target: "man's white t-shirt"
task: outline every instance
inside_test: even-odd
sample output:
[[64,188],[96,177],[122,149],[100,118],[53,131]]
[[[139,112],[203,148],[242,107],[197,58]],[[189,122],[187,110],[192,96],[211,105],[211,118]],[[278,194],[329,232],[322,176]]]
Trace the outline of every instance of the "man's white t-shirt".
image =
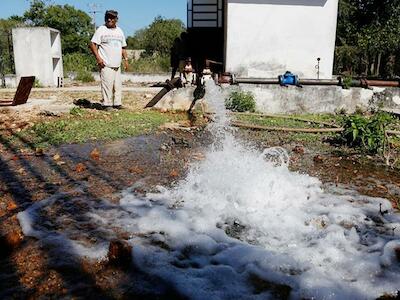
[[102,24],[96,31],[91,40],[91,41],[99,46],[99,55],[103,60],[106,66],[112,68],[116,68],[120,67],[122,58],[122,48],[127,46],[124,34],[122,30],[118,27],[113,28],[109,28]]

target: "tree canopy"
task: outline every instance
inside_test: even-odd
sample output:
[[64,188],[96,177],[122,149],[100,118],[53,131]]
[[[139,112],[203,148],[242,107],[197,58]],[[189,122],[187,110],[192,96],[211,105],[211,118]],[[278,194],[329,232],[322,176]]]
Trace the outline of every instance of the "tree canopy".
[[34,26],[48,26],[60,30],[61,34],[63,51],[64,54],[77,52],[86,53],[88,50],[88,44],[92,34],[93,34],[93,27],[91,23],[91,18],[88,14],[81,10],[79,10],[70,5],[48,5],[42,0],[33,0],[29,9],[24,14],[22,18],[26,24]]
[[168,55],[171,47],[175,38],[180,36],[179,35],[186,29],[182,21],[178,19],[165,19],[159,16],[154,19],[154,20],[149,26],[143,29],[137,31],[132,38],[128,38],[128,45],[133,48],[138,48],[145,49],[147,53],[151,54],[156,53],[163,55]]
[[398,59],[400,48],[400,0],[339,0],[339,7],[338,26],[337,30],[336,67],[337,72],[347,72],[355,74],[392,77],[396,71],[396,59]]

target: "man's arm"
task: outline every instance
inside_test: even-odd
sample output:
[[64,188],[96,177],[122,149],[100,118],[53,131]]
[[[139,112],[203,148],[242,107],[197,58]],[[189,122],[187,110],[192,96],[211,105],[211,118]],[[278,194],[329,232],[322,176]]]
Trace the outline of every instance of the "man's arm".
[[126,49],[126,47],[123,47],[122,50],[122,56],[124,64],[124,68],[126,72],[127,71],[129,66],[128,61],[128,55]]
[[96,58],[97,63],[100,69],[104,68],[105,66],[105,64],[103,60],[100,56],[98,50],[98,45],[95,43],[91,42],[90,45],[89,45],[92,52]]

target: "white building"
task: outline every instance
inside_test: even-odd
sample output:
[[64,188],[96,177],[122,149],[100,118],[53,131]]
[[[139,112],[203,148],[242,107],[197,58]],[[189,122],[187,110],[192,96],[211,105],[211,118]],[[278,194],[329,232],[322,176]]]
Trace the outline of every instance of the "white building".
[[221,32],[224,44],[223,48],[217,43],[219,49],[214,49],[214,58],[218,58],[223,63],[225,71],[237,74],[242,77],[254,77],[275,78],[289,70],[304,79],[312,79],[316,78],[325,79],[332,79],[338,7],[338,0],[188,0],[188,29],[197,33],[192,39],[196,39],[201,36],[196,32],[215,30]]
[[14,57],[17,80],[22,76],[35,76],[41,85],[50,87],[55,86],[61,86],[63,79],[63,69],[60,32],[55,29],[44,27],[23,27],[21,28],[14,28],[12,32],[13,38]]

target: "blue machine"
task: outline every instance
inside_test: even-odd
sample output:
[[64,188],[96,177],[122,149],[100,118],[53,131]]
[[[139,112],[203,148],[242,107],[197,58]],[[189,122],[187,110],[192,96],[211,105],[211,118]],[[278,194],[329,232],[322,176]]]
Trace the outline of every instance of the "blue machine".
[[289,71],[286,71],[285,74],[278,76],[279,82],[281,86],[285,86],[292,85],[299,86],[299,81],[298,76],[293,74]]

